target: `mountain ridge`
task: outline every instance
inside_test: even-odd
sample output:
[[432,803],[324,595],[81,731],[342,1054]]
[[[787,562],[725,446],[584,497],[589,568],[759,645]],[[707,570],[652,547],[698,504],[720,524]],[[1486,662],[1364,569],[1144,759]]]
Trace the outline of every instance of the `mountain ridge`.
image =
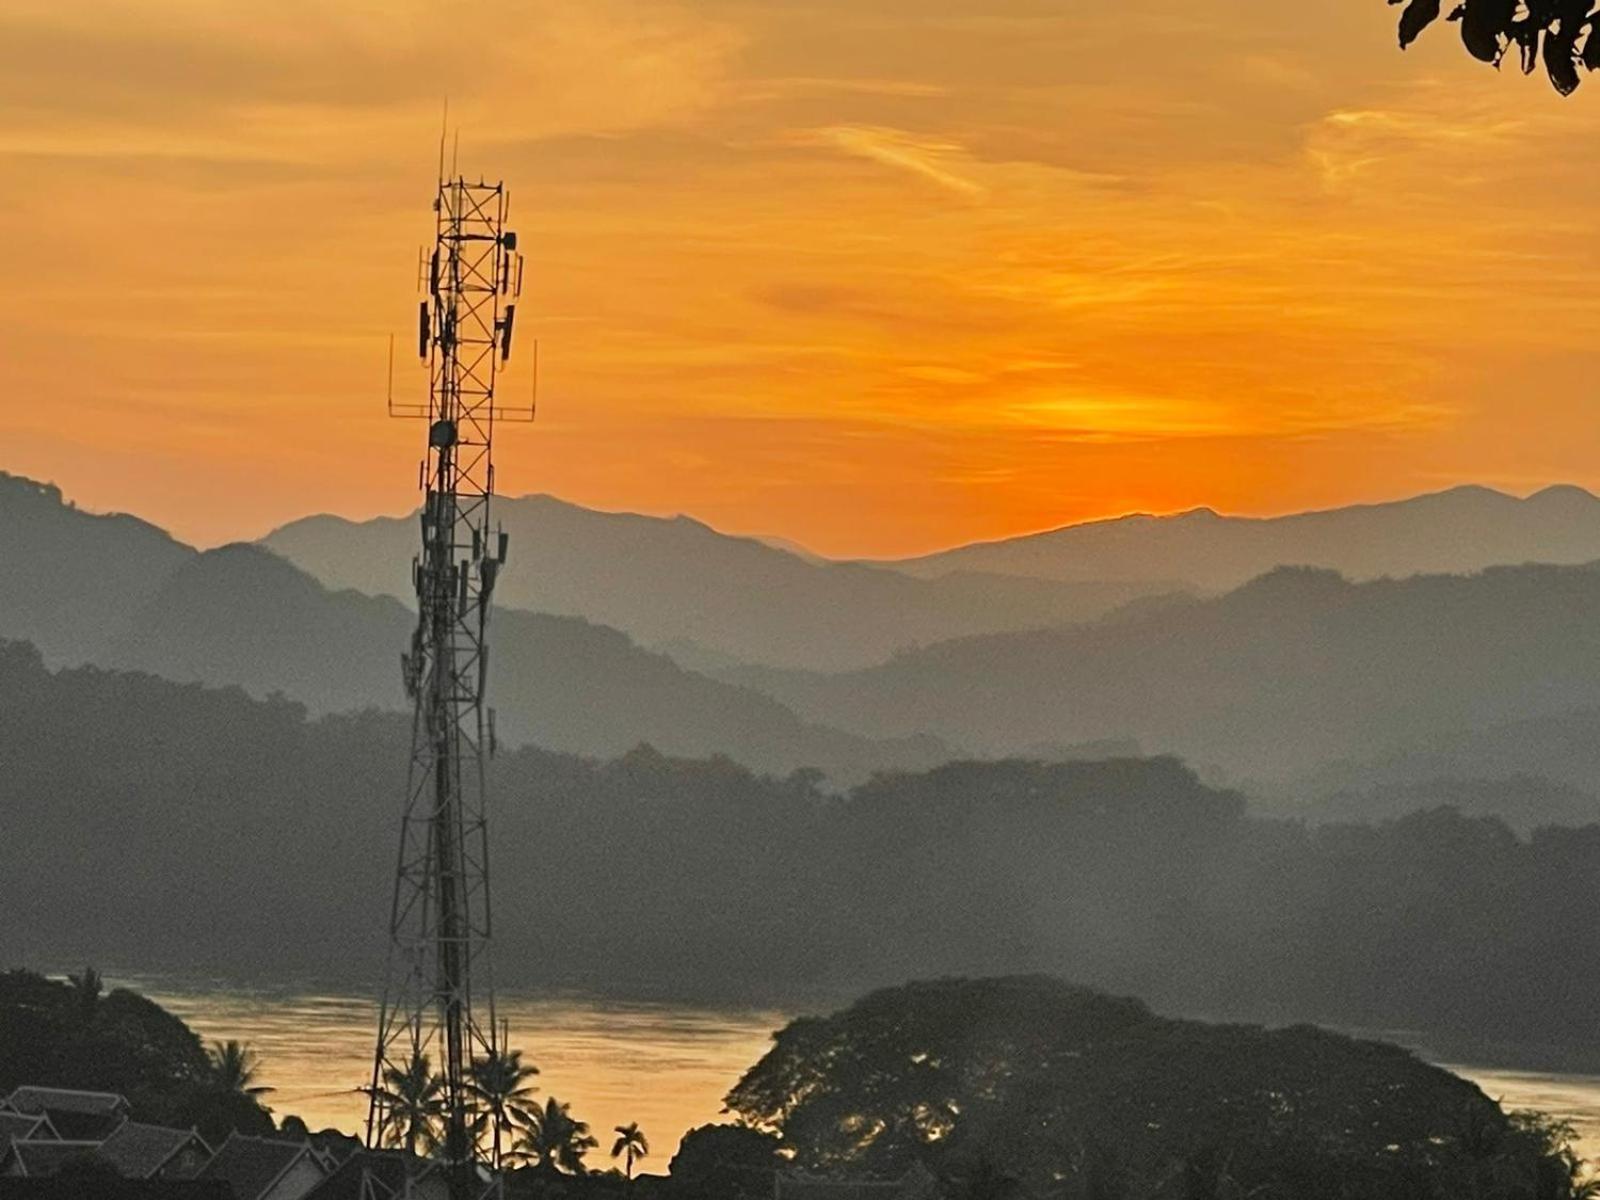
[[1007,754],[1031,743],[1133,739],[1151,753],[1173,753],[1238,780],[1298,777],[1331,760],[1372,758],[1381,748],[1600,704],[1600,630],[1588,617],[1600,608],[1600,564],[1564,565],[1494,566],[1472,575],[1432,575],[1355,582],[1324,568],[1281,567],[1221,596],[1153,604],[1065,629],[969,637],[903,654],[877,667],[842,674],[745,668],[716,674],[772,694],[803,716],[825,712],[847,727],[877,737],[916,728],[974,753]]
[[[1169,585],[1153,580],[1135,584],[1044,581],[959,572],[938,580],[921,580],[868,564],[816,561],[757,539],[724,534],[692,516],[657,517],[592,510],[542,494],[494,500],[493,516],[511,535],[511,561],[497,584],[500,602],[510,607],[585,617],[625,631],[647,646],[692,646],[743,661],[844,669],[880,661],[899,649],[966,633],[1042,627],[1092,618]],[[411,600],[408,568],[415,539],[414,515],[357,521],[324,514],[282,525],[260,541],[329,585]]]
[[[181,682],[239,686],[260,699],[281,693],[318,713],[407,707],[398,658],[410,639],[416,616],[395,598],[330,589],[280,556],[254,543],[234,543],[203,552],[188,548],[147,522],[78,512],[51,486],[9,477],[0,481],[0,555],[34,568],[0,578],[0,636],[33,642],[51,663],[137,670]],[[616,757],[644,741],[671,755],[728,755],[755,769],[782,773],[805,767],[819,768],[839,782],[859,781],[875,770],[928,765],[945,756],[936,740],[921,737],[874,742],[817,722],[802,721],[771,697],[696,673],[637,645],[625,633],[581,618],[496,608],[491,703],[499,710],[501,736],[510,744],[532,742],[570,753]]]
[[1356,578],[1470,571],[1493,565],[1541,561],[1571,563],[1600,559],[1600,497],[1574,484],[1553,484],[1522,497],[1477,484],[1466,484],[1404,498],[1262,517],[1221,514],[1206,506],[1166,515],[1141,513],[1065,525],[1013,537],[994,539],[909,558],[874,560],[877,565],[927,579],[958,568],[1069,581],[1085,577],[1133,582],[1157,574],[1211,591],[1232,587],[1277,565],[1330,566]]

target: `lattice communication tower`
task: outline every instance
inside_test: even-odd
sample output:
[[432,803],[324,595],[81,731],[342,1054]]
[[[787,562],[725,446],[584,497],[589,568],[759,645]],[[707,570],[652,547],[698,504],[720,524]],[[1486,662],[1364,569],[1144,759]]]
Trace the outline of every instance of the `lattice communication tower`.
[[411,1106],[392,1084],[425,1059],[442,1081],[435,1118],[442,1133],[435,1154],[462,1175],[481,1160],[480,1118],[470,1086],[473,1059],[501,1052],[489,958],[491,927],[485,767],[494,742],[493,712],[484,706],[488,664],[487,619],[497,573],[506,561],[507,536],[489,523],[494,484],[493,438],[496,421],[531,419],[531,410],[497,407],[496,377],[509,357],[523,266],[515,233],[506,229],[510,197],[504,184],[445,177],[442,169],[434,206],[436,225],[433,250],[422,258],[417,350],[430,371],[427,403],[395,405],[391,390],[390,413],[427,421],[427,454],[419,465],[421,548],[413,563],[418,619],[409,650],[400,657],[405,687],[414,704],[410,765],[390,920],[389,963],[379,1020],[366,1133],[369,1146],[404,1143]]

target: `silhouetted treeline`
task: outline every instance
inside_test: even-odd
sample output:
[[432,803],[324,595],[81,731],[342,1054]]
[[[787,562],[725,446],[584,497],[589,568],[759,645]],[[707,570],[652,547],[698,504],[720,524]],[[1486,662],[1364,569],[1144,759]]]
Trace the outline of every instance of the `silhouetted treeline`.
[[[1436,809],[1382,825],[1305,826],[1248,816],[1240,796],[1206,787],[1175,759],[965,764],[879,779],[839,797],[820,792],[812,774],[760,778],[724,760],[676,761],[644,749],[607,763],[524,749],[494,763],[494,880],[500,981],[715,999],[796,1001],[914,977],[1043,970],[1139,997],[1166,1012],[1459,1031],[1511,1040],[1576,1040],[1600,1033],[1600,929],[1592,919],[1592,896],[1600,881],[1600,826],[1543,830],[1522,841],[1499,822]],[[5,834],[0,841],[0,962],[332,976],[368,982],[381,961],[408,726],[388,713],[308,720],[298,705],[88,668],[49,673],[28,646],[0,647],[0,745],[5,757]]]
[[[51,980],[25,970],[0,970],[0,1096],[27,1085],[119,1093],[129,1102],[131,1119],[197,1130],[214,1146],[234,1130],[257,1136],[274,1130],[270,1112],[249,1089],[252,1052],[235,1043],[218,1044],[208,1052],[198,1036],[180,1019],[144,997],[120,987],[105,992],[99,975],[90,968],[63,980]],[[63,1123],[70,1113],[53,1117],[62,1138],[104,1137],[110,1129],[77,1129]]]
[[[930,1168],[952,1197],[1050,1197],[1056,1200],[1438,1200],[1480,1196],[1506,1200],[1573,1200],[1584,1177],[1565,1128],[1529,1114],[1509,1116],[1475,1086],[1392,1045],[1356,1040],[1304,1025],[1276,1030],[1161,1018],[1138,1003],[1036,976],[921,982],[878,991],[829,1016],[799,1018],[775,1035],[772,1047],[726,1095],[729,1113],[759,1130],[777,1132],[796,1165],[817,1173],[892,1177]],[[671,1167],[675,1179],[737,1182],[741,1174],[694,1161],[716,1140],[735,1153],[733,1168],[761,1153],[735,1126],[692,1131]]]

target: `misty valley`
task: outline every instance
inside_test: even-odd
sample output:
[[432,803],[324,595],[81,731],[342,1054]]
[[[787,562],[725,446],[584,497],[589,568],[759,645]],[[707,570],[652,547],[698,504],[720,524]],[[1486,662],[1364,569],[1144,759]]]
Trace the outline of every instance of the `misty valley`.
[[[1600,886],[1600,636],[1586,616],[1600,603],[1600,500],[1563,488],[1522,500],[1472,488],[1389,505],[1257,523],[1206,515],[1128,521],[1093,580],[1098,527],[1072,528],[953,563],[828,563],[689,523],[590,512],[544,499],[502,501],[509,523],[561,565],[559,598],[512,574],[497,619],[497,752],[492,759],[496,967],[510,1030],[544,1067],[546,1089],[621,1121],[629,1087],[606,1065],[632,1035],[679,1081],[639,1108],[682,1145],[669,1176],[692,1194],[743,1196],[775,1169],[900,1181],[921,1162],[956,1190],[1005,1185],[1084,1196],[1173,1194],[1180,1176],[1313,1196],[1311,1178],[1372,1176],[1354,1194],[1375,1196],[1469,1169],[1438,1148],[1493,1134],[1495,1171],[1545,1171],[1589,1148],[1600,942],[1586,899]],[[386,857],[411,737],[396,650],[413,618],[380,568],[397,557],[391,524],[303,523],[253,544],[198,553],[137,518],[80,511],[51,486],[0,478],[0,551],[38,569],[0,576],[0,743],[6,747],[8,836],[0,842],[5,961],[65,972],[84,962],[109,966],[125,1019],[71,1017],[70,984],[7,975],[14,1011],[0,1090],[48,1084],[127,1094],[135,1119],[271,1139],[274,1120],[219,1115],[204,1037],[260,1047],[287,1116],[357,1132],[371,980],[382,976]],[[98,1080],[82,1039],[122,1039],[162,1010],[170,1005],[178,1075],[154,1082],[138,1055]],[[880,1038],[912,1039],[905,1095],[831,1072],[833,1028],[850,1055],[895,1054]],[[1308,1151],[1292,1130],[1382,1103],[1371,1134],[1398,1148],[1377,1168],[1354,1141]],[[880,1135],[839,1142],[870,1105],[886,1103]],[[1129,539],[1174,572],[1135,577]],[[320,979],[310,1008],[277,980]],[[331,1180],[343,1145],[329,1128],[322,1154]],[[1057,1110],[1061,1136],[1018,1132]],[[708,621],[707,580],[730,619]],[[681,604],[628,603],[681,588]]]

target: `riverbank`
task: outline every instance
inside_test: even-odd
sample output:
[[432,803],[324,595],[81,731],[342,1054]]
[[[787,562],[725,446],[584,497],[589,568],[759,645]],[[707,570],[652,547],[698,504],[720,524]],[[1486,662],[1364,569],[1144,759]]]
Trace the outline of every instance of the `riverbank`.
[[[511,1042],[540,1068],[539,1092],[571,1103],[574,1113],[601,1133],[636,1120],[651,1138],[653,1153],[646,1170],[662,1171],[686,1129],[719,1119],[723,1096],[769,1046],[770,1036],[798,1012],[770,1007],[713,1006],[664,1001],[623,1001],[573,994],[500,993],[497,1016],[510,1024]],[[366,1103],[360,1091],[371,1071],[374,1000],[349,990],[295,983],[267,986],[173,976],[112,974],[112,981],[144,993],[186,1021],[207,1039],[240,1039],[261,1052],[263,1081],[276,1090],[266,1098],[278,1114],[296,1113],[313,1128],[361,1129]],[[1506,1045],[1472,1047],[1397,1031],[1345,1030],[1356,1035],[1395,1042],[1476,1083],[1508,1109],[1535,1109],[1574,1124],[1583,1156],[1600,1161],[1600,1074],[1551,1069],[1552,1047],[1530,1047],[1523,1061]]]

